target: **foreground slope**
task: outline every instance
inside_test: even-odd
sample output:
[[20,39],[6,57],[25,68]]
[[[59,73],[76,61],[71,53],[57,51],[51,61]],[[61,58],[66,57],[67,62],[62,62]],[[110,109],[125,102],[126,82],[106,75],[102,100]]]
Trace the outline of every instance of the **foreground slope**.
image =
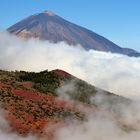
[[54,43],[60,42],[62,41],[66,42],[71,45],[75,45],[80,44],[84,49],[88,50],[93,49],[98,51],[102,51],[115,53],[124,54],[129,56],[133,56],[137,57],[140,56],[140,53],[132,49],[126,48],[122,48],[105,38],[87,29],[72,23],[48,11],[44,11],[44,12],[33,15],[26,18],[12,26],[7,29],[9,32],[18,36],[26,38],[32,38],[30,37],[37,38],[38,38],[42,40],[48,40]]
[[[72,122],[72,120],[82,121],[86,121],[86,117],[87,113],[86,111],[90,111],[94,113],[103,109],[103,106],[107,103],[109,106],[108,111],[109,111],[108,115],[110,115],[116,111],[115,105],[123,103],[124,104],[128,104],[131,102],[127,99],[114,94],[97,88],[75,77],[64,71],[60,70],[55,70],[53,71],[43,71],[38,73],[21,71],[19,72],[12,72],[0,71],[0,96],[1,108],[7,111],[6,117],[12,129],[11,130],[19,133],[20,134],[25,135],[29,133],[33,133],[38,135],[39,137],[46,136],[51,140],[53,136],[55,131],[60,127],[66,125],[67,121]],[[101,104],[96,103],[96,100],[90,100],[96,98],[97,95],[102,95],[104,98]],[[62,98],[61,93],[69,96],[69,99]],[[124,125],[122,124],[119,126],[124,127]]]

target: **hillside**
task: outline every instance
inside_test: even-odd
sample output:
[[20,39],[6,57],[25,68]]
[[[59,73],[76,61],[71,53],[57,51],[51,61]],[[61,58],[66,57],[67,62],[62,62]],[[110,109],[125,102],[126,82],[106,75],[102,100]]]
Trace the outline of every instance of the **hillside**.
[[109,40],[97,34],[92,31],[75,24],[72,23],[49,11],[43,11],[45,12],[35,14],[24,19],[12,26],[7,29],[9,33],[16,35],[20,37],[29,38],[38,38],[42,40],[47,40],[51,42],[56,43],[63,41],[69,44],[70,45],[75,45],[79,44],[86,50],[95,49],[93,50],[102,51],[115,53],[124,54],[129,56],[133,56],[137,57],[140,56],[140,53],[132,49],[126,48],[122,48],[117,45]]
[[[11,72],[0,70],[0,95],[1,107],[7,112],[6,117],[12,129],[10,130],[17,132],[22,135],[25,135],[30,133],[37,134],[38,137],[46,136],[50,139],[52,139],[55,131],[60,127],[67,124],[67,120],[71,120],[84,121],[86,120],[86,111],[90,110],[94,113],[104,109],[103,107],[106,103],[110,106],[106,109],[115,117],[116,116],[114,113],[116,110],[115,106],[118,104],[129,104],[130,100],[116,95],[112,93],[104,91],[93,86],[81,80],[62,70],[44,71],[38,73],[21,71]],[[95,102],[91,101],[91,97],[94,98],[95,96],[100,94],[107,98],[103,100],[100,105]],[[61,93],[65,92],[65,95],[68,95],[70,99],[67,100],[62,98],[59,98]],[[128,128],[122,124],[121,123],[121,127]],[[53,126],[50,130],[49,126]],[[73,86],[67,86],[71,84]]]

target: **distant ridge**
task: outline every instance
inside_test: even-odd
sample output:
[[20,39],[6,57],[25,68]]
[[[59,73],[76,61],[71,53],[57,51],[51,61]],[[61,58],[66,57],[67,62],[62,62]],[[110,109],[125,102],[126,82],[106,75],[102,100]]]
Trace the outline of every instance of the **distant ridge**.
[[66,42],[71,45],[75,45],[80,44],[84,49],[88,50],[93,49],[99,51],[109,52],[122,54],[130,56],[139,57],[140,55],[140,53],[132,49],[126,48],[122,48],[105,38],[97,34],[92,31],[72,23],[62,18],[50,11],[46,10],[41,13],[36,14],[28,17],[24,19],[12,26],[7,29],[8,31],[9,32],[16,35],[21,37],[28,38],[32,37],[34,38],[38,38],[42,40],[48,40],[54,43],[56,43],[62,41]]

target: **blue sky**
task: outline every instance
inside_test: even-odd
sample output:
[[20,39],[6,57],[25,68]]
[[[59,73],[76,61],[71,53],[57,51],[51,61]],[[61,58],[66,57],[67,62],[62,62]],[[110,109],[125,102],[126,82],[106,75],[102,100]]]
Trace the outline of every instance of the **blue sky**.
[[123,47],[127,47],[136,49],[140,51],[140,0],[0,0],[0,28],[6,28],[27,16],[31,15],[32,14],[40,12],[46,9],[50,10],[62,17],[70,21],[85,27],[92,30],[97,33],[109,39],[119,45]]

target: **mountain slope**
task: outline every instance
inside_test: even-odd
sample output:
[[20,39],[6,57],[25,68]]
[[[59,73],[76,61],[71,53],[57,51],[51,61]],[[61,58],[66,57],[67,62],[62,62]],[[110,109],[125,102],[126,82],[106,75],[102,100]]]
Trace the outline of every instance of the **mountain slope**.
[[[118,108],[115,106],[123,104],[129,105],[130,101],[128,99],[121,97],[109,92],[101,90],[101,88],[99,93],[99,89],[75,77],[64,71],[60,70],[49,71],[43,71],[38,73],[21,71],[19,72],[12,72],[0,71],[0,107],[6,110],[6,117],[12,129],[11,131],[15,131],[23,135],[30,133],[36,134],[40,137],[47,136],[49,140],[53,137],[53,134],[59,127],[63,127],[67,122],[68,119],[72,124],[72,120],[81,122],[82,121],[86,121],[87,112],[95,113],[99,111],[102,111],[103,107],[106,103],[109,105],[108,112],[105,112],[110,116],[113,114],[114,119]],[[97,105],[95,101],[90,101],[91,97],[96,99],[95,96],[98,95],[104,96],[105,100],[101,102],[102,103]],[[66,100],[62,98],[58,98],[62,92],[63,95],[65,91],[65,95],[69,95],[71,100]],[[123,122],[118,126],[123,127]],[[67,86],[72,84],[74,86]],[[115,119],[118,123],[120,121]],[[113,110],[114,107],[115,113]],[[120,112],[120,110],[117,111]]]
[[139,54],[137,51],[127,48],[122,48],[118,46],[112,42],[105,38],[87,29],[72,23],[48,11],[44,11],[44,12],[30,16],[12,26],[7,29],[9,32],[18,36],[28,38],[32,37],[41,39],[42,40],[48,40],[54,43],[61,42],[59,41],[64,41],[71,45],[75,45],[80,44],[84,49],[88,50],[93,49],[95,50],[109,52],[123,54],[130,56],[134,56],[136,57],[140,56],[140,52]]

